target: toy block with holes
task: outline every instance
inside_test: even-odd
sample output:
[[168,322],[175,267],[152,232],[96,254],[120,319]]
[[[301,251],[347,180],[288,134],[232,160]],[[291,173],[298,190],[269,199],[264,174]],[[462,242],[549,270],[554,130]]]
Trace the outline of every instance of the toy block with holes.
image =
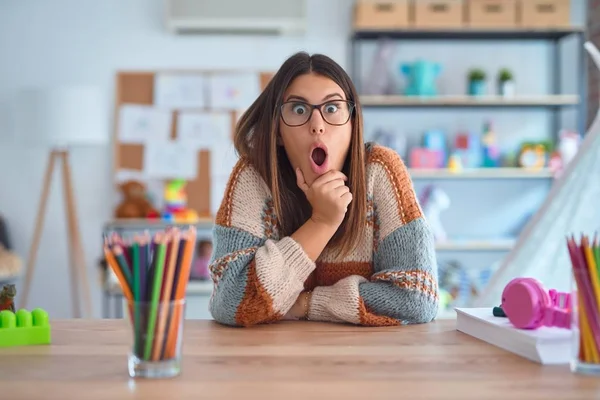
[[21,309],[15,312],[8,310],[0,311],[0,348],[5,347],[51,344],[51,327],[49,323],[48,313],[39,307],[31,311]]

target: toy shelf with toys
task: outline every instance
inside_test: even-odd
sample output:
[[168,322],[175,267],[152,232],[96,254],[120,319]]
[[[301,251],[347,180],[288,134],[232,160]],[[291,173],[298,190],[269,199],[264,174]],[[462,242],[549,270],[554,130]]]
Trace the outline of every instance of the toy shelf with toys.
[[[482,16],[477,27],[469,16],[469,1],[455,1],[437,15],[423,16],[418,13],[433,12],[433,7],[418,7],[416,2],[386,3],[386,7],[375,7],[372,2],[357,0],[350,40],[350,74],[356,85],[364,112],[365,138],[396,150],[407,166],[424,212],[434,232],[440,277],[441,305],[438,318],[457,318],[453,307],[471,307],[506,254],[514,249],[522,230],[579,149],[586,122],[586,109],[582,99],[586,99],[584,41],[586,32],[583,26],[570,23],[569,4],[565,1],[549,15],[539,15],[528,21],[518,20],[507,14],[504,27],[494,26],[495,16]],[[525,0],[516,0],[521,5],[530,4]],[[569,55],[566,69],[563,55]]]

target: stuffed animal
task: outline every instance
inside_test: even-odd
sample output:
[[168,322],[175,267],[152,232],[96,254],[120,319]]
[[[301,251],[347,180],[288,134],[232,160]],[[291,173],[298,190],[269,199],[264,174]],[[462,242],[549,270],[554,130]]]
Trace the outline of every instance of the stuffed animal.
[[120,188],[122,193],[123,199],[115,211],[115,217],[120,219],[135,218],[146,218],[158,215],[158,211],[155,209],[147,198],[145,185],[138,181],[132,180],[121,183]]

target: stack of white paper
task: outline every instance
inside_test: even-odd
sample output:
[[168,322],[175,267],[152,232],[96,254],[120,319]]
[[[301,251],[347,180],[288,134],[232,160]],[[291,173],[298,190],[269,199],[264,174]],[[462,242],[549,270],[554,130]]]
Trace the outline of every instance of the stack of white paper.
[[457,330],[530,360],[542,364],[569,364],[575,349],[572,345],[572,331],[567,329],[550,327],[542,327],[535,330],[524,330],[515,328],[507,318],[493,316],[491,308],[456,308],[457,316]]

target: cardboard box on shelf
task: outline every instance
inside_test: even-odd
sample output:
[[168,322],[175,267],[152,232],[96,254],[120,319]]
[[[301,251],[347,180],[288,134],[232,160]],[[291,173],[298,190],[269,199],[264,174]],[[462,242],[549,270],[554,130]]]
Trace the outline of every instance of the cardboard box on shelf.
[[410,24],[411,20],[410,15],[410,5],[409,0],[360,0],[355,3],[354,26],[354,30],[383,30],[407,28]]
[[570,19],[571,13],[570,9],[571,7],[570,0],[520,0],[519,4],[518,25],[525,28],[552,28],[567,27],[571,25]]
[[517,15],[518,5],[517,0],[467,0],[466,7],[466,26],[473,28],[515,28],[517,25]]
[[464,27],[464,0],[415,0],[414,5],[414,27],[418,29],[430,29],[459,28]]

